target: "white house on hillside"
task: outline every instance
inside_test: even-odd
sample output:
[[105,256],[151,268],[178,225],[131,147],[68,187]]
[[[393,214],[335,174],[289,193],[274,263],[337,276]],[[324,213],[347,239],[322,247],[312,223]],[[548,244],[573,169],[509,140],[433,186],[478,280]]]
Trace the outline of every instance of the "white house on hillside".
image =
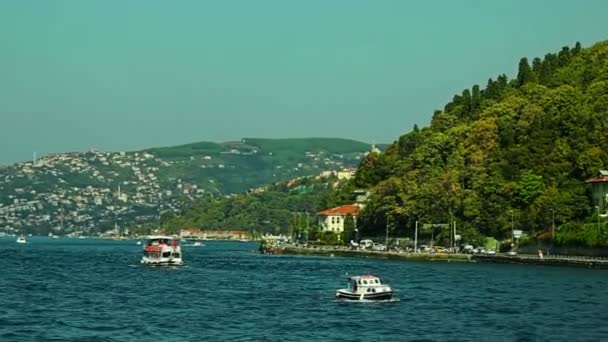
[[360,204],[350,204],[322,211],[318,213],[318,222],[323,232],[330,231],[340,233],[344,231],[344,222],[347,215],[351,215],[356,224],[356,217],[360,209]]

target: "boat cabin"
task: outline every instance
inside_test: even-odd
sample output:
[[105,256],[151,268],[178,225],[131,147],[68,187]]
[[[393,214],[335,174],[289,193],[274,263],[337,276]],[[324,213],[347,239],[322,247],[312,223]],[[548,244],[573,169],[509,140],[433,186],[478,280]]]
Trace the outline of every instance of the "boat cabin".
[[165,236],[150,236],[144,245],[144,256],[150,259],[173,258],[181,258],[180,251],[178,240],[171,237]]
[[375,276],[371,275],[363,275],[359,276],[349,277],[349,288],[354,292],[358,292],[359,289],[363,289],[364,291],[371,292],[371,287],[376,287],[383,286],[379,278]]

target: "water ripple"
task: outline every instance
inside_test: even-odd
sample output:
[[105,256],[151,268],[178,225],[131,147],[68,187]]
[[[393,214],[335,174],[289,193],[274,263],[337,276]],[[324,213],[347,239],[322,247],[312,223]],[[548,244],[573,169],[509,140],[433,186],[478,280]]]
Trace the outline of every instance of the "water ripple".
[[[12,240],[0,239],[0,247],[15,259],[0,261],[2,294],[0,304],[0,341],[9,341],[294,341],[530,341],[607,340],[608,332],[604,323],[608,317],[607,272],[594,270],[507,265],[407,262],[389,260],[260,255],[251,251],[256,249],[255,244],[210,242],[201,248],[184,248],[186,268],[150,268],[138,264],[141,248],[130,241],[47,239],[39,238],[24,246],[17,246]],[[335,289],[345,286],[346,274],[377,273],[396,289],[399,300],[387,303],[353,303],[334,300]]]

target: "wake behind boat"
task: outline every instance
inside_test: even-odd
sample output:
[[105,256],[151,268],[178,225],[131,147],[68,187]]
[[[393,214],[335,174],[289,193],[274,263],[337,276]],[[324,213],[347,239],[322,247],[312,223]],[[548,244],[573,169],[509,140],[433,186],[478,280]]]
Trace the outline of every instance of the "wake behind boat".
[[181,248],[178,243],[178,240],[168,236],[149,236],[144,246],[144,254],[141,260],[141,264],[156,266],[180,266],[183,264],[182,257]]
[[348,277],[349,284],[348,288],[337,290],[336,298],[350,300],[388,300],[392,299],[394,292],[390,286],[381,283],[380,279],[378,277],[371,275],[362,275],[358,276]]

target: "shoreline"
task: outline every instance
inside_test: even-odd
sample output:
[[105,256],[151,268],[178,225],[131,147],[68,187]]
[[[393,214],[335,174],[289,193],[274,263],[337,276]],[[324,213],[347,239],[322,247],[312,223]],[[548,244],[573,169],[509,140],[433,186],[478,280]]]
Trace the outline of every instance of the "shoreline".
[[315,248],[290,246],[282,247],[283,254],[297,255],[301,255],[353,257],[360,257],[412,261],[431,261],[481,263],[512,264],[533,265],[537,265],[559,267],[570,267],[600,269],[608,269],[608,259],[594,259],[582,257],[546,257],[540,260],[537,256],[529,255],[524,255],[510,256],[498,254],[494,255],[453,254],[443,253],[416,253],[365,251],[325,247]]

